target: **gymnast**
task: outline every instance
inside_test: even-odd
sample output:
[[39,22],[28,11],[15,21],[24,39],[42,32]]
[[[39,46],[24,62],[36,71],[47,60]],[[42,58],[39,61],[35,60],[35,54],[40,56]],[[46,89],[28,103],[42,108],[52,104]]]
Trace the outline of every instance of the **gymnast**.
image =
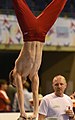
[[[15,84],[17,89],[18,99],[19,106],[20,110],[20,118],[19,116],[18,120],[27,119],[28,117],[25,111],[24,104],[24,100],[23,89],[22,82],[24,79],[25,81],[28,76],[31,81],[32,85],[33,99],[34,109],[33,113],[30,117],[31,120],[34,119],[36,119],[38,112],[38,106],[39,102],[38,97],[39,83],[39,79],[38,72],[41,64],[42,58],[42,51],[45,40],[45,37],[47,33],[52,26],[63,9],[67,1],[68,0],[52,0],[52,2],[43,10],[41,14],[36,17],[32,12],[28,6],[25,0],[13,0],[14,8],[19,25],[21,29],[23,35],[23,39],[24,43],[20,53],[16,61],[15,62],[15,66],[11,72],[9,74],[10,77],[13,82],[13,84]],[[14,80],[12,79],[13,77],[14,79]]]

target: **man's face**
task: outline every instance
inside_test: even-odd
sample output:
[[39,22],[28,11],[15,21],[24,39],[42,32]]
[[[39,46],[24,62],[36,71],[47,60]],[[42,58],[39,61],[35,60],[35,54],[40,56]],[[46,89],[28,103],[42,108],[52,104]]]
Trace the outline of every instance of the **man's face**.
[[63,96],[64,91],[65,91],[67,85],[64,77],[60,75],[58,76],[56,76],[53,80],[53,88],[56,95],[60,97]]

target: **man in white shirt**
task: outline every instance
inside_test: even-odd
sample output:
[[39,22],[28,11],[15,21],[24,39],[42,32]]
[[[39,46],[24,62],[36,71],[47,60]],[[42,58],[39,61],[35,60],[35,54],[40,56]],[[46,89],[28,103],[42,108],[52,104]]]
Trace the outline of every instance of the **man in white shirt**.
[[75,119],[74,116],[73,108],[73,104],[70,97],[65,94],[64,93],[65,90],[67,85],[66,81],[64,77],[60,75],[58,75],[54,77],[52,87],[53,85],[54,92],[43,97],[42,101],[39,108],[39,116],[38,120],[43,120],[48,117],[55,117],[59,120],[68,120],[72,119],[73,120]]

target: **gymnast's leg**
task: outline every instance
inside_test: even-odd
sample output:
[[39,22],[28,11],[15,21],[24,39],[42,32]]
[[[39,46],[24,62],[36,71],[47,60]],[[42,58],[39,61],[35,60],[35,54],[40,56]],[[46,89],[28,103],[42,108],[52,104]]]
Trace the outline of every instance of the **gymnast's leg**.
[[36,18],[33,14],[31,10],[29,8],[26,2],[24,1],[26,0],[13,0],[14,7],[16,15],[18,21],[23,34],[24,36],[25,32],[29,32],[29,30],[33,30],[31,29],[35,28],[36,22]]
[[65,3],[66,5],[67,0],[53,0],[44,10],[41,14],[37,17],[38,25],[42,27],[41,28],[45,30],[44,32],[47,33],[48,31],[52,26],[56,20],[58,16],[61,12],[64,7]]

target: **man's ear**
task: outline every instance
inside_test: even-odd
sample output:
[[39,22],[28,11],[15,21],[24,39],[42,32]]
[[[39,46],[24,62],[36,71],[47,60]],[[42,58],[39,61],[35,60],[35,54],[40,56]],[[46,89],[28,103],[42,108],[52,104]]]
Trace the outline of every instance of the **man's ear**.
[[67,86],[67,82],[65,85],[65,89],[66,89],[68,85]]

